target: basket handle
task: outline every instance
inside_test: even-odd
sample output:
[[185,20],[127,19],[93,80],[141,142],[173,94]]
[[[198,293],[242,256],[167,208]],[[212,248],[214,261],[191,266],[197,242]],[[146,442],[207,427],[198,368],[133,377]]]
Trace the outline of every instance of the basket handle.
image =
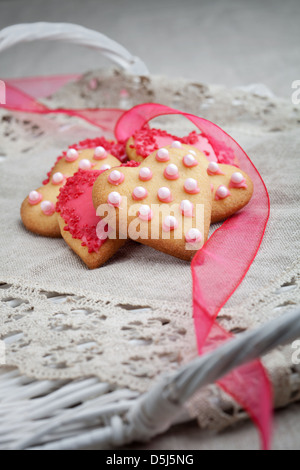
[[19,43],[37,40],[48,40],[59,41],[81,45],[99,50],[105,56],[129,73],[139,75],[149,75],[149,71],[143,61],[137,57],[132,55],[129,51],[118,43],[103,34],[76,24],[66,23],[60,23],[38,22],[39,23],[18,24],[7,27],[0,31],[0,52],[13,46]]

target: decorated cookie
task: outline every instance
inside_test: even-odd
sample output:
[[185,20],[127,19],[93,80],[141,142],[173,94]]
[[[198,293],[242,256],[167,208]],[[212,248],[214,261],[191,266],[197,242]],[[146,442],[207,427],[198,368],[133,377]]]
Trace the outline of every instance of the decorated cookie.
[[209,161],[230,164],[235,164],[234,154],[228,152],[224,152],[217,157],[214,150],[207,137],[194,131],[183,137],[174,136],[161,129],[150,128],[147,125],[136,131],[133,135],[127,142],[126,147],[126,151],[129,159],[139,161],[141,162],[153,152],[158,149],[169,145],[175,145],[183,144],[191,146],[191,148],[195,148],[205,155]]
[[[104,171],[100,170],[80,170],[68,179],[65,185],[61,188],[57,199],[56,210],[58,214],[58,221],[62,236],[70,247],[83,261],[91,270],[99,267],[107,261],[127,240],[108,239],[108,226],[99,227],[100,217],[96,216],[96,211],[93,205],[92,196],[93,185],[98,177]],[[140,165],[136,162],[131,162],[121,165],[133,167]]]
[[114,183],[115,176],[111,177],[115,170],[111,170],[98,177],[95,183],[93,191],[93,199],[95,208],[108,206],[112,208],[111,213],[107,220],[109,225],[116,224],[120,237],[129,237],[164,252],[182,259],[191,259],[195,253],[206,241],[211,220],[215,222],[226,218],[240,209],[250,200],[253,188],[251,180],[245,173],[233,166],[209,162],[204,154],[184,144],[173,144],[154,151],[138,168],[133,169],[125,168],[119,171],[118,182]]
[[94,169],[103,170],[120,165],[120,160],[124,155],[124,147],[120,144],[107,141],[104,137],[96,139],[89,139],[74,145],[70,146],[68,150],[58,157],[54,166],[47,175],[47,179],[43,182],[43,186],[35,190],[31,190],[21,206],[21,218],[26,228],[31,231],[38,234],[50,237],[60,237],[61,233],[57,219],[57,215],[55,211],[55,206],[60,188],[65,184],[67,179],[80,169],[84,171]]
[[118,169],[120,173],[118,185],[113,182],[112,174],[114,170],[110,170],[99,176],[94,185],[93,192],[93,199],[95,208],[102,212],[106,206],[110,210],[106,220],[109,226],[115,226],[120,238],[128,236],[133,239],[176,257],[189,260],[207,239],[210,224],[212,200],[210,181],[206,170],[208,161],[204,155],[196,152],[193,159],[187,158],[189,147],[181,144],[180,147],[176,145],[164,147],[154,152],[137,168],[122,168]]
[[111,240],[107,238],[107,233],[104,228],[102,237],[97,236],[97,226],[100,221],[93,206],[92,195],[93,184],[97,178],[102,172],[101,170],[80,170],[71,177],[61,189],[57,199],[56,209],[58,214],[58,221],[62,236],[68,244],[90,269],[97,268],[106,262],[125,242],[125,240]]

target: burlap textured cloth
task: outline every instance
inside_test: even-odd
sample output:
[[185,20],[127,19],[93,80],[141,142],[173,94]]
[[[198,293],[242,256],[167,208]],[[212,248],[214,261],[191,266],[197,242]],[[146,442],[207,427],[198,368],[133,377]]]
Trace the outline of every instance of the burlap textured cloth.
[[[45,117],[0,110],[0,201],[1,207],[0,260],[0,339],[6,339],[6,360],[8,365],[18,366],[22,373],[38,378],[61,379],[95,375],[104,381],[142,391],[148,389],[162,374],[177,369],[180,364],[186,363],[197,354],[193,326],[191,302],[191,273],[189,264],[133,242],[126,244],[111,260],[98,270],[89,271],[61,239],[47,239],[27,232],[20,221],[19,212],[21,203],[28,192],[38,187],[59,153],[69,145],[83,139],[99,135],[99,130],[77,119],[60,116]],[[220,313],[219,320],[226,329],[236,334],[283,313],[289,306],[299,303],[299,187],[300,109],[288,101],[276,98],[265,88],[229,89],[158,77],[147,78],[131,77],[114,70],[89,73],[77,82],[67,85],[54,96],[44,101],[50,107],[128,107],[141,102],[158,102],[205,117],[224,128],[246,151],[261,174],[269,191],[271,203],[271,216],[261,248],[244,281]],[[201,427],[221,428],[243,417],[238,406],[214,385],[194,396],[186,406],[192,417],[198,416]],[[283,406],[300,398],[300,369],[292,361],[292,345],[273,351],[264,361],[274,385],[276,406]],[[182,118],[167,117],[157,119],[152,125],[162,127],[173,133],[183,135],[193,128]],[[52,302],[53,293],[61,293],[61,303]]]

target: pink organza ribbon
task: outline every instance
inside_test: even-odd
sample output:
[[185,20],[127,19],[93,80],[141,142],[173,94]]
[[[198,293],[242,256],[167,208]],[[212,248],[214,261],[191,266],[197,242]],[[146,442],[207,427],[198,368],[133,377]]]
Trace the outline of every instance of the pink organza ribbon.
[[[7,93],[6,109],[40,114],[61,113],[80,117],[104,130],[114,132],[118,140],[125,141],[138,129],[154,118],[163,115],[175,114],[184,116],[194,124],[209,139],[217,155],[225,150],[234,153],[242,169],[248,173],[254,184],[254,194],[246,208],[225,221],[212,235],[202,249],[197,252],[191,263],[193,283],[193,315],[199,355],[208,352],[233,337],[231,334],[223,329],[216,320],[218,313],[242,281],[256,256],[264,234],[269,215],[270,206],[267,190],[259,173],[247,155],[234,140],[215,124],[191,114],[184,113],[166,106],[152,103],[139,105],[126,112],[118,109],[50,109],[35,100],[40,97],[50,95],[70,80],[78,77],[72,76],[63,77],[59,76],[20,80],[6,81]],[[270,448],[272,413],[272,392],[269,379],[261,362],[257,360],[238,368],[220,380],[218,384],[239,403],[249,414],[259,429],[264,450]]]
[[[47,92],[47,77],[39,78],[25,79],[5,80],[6,88],[6,105],[0,106],[13,111],[18,111],[42,114],[65,114],[81,118],[93,125],[98,127],[105,131],[109,131],[113,133],[114,128],[117,121],[124,112],[124,110],[112,108],[92,109],[51,109],[40,103],[35,99],[48,96],[55,92],[64,84],[79,77],[72,75],[65,76],[49,77],[48,88]],[[28,93],[30,90],[31,94]]]
[[[178,111],[163,105],[150,103],[136,106],[121,116],[115,128],[115,135],[118,140],[125,141],[138,129],[154,118],[163,115],[178,114],[184,116],[203,132],[212,144],[217,155],[224,151],[233,151],[242,169],[249,174],[254,184],[254,194],[246,208],[225,221],[220,228],[214,232],[202,249],[198,251],[192,261],[191,266],[193,282],[193,315],[199,355],[205,353],[230,339],[232,335],[223,329],[216,320],[218,313],[242,281],[255,258],[263,237],[268,219],[270,206],[267,190],[260,175],[247,155],[235,141],[221,129],[211,122],[193,115]],[[263,448],[268,449],[270,444],[272,413],[272,393],[269,379],[260,361],[257,360],[238,368],[217,383],[247,410],[252,419],[256,423],[261,434]]]

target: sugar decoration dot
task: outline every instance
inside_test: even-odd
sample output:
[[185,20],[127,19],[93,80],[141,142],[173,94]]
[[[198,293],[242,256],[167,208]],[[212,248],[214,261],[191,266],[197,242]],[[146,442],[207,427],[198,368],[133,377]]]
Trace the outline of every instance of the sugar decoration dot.
[[87,170],[92,168],[92,162],[91,164],[90,160],[86,159],[82,159],[79,163],[79,168],[83,170]]
[[124,174],[117,170],[113,170],[109,175],[108,178],[109,183],[114,184],[112,185],[117,185],[121,184],[124,180]]
[[231,182],[237,184],[241,183],[244,179],[243,174],[239,172],[236,172],[231,175]]
[[94,153],[94,157],[92,157],[96,160],[101,160],[107,158],[107,153],[103,146],[99,146],[95,148]]
[[173,180],[178,179],[179,177],[178,167],[175,164],[171,163],[165,168],[164,172],[164,176],[166,179]]
[[185,191],[190,194],[195,194],[200,192],[200,190],[198,187],[197,181],[193,178],[188,178],[185,180],[184,187]]
[[78,151],[75,149],[68,149],[66,157],[66,161],[68,162],[72,162],[78,159],[79,155]]
[[198,165],[198,161],[196,160],[195,156],[190,153],[183,157],[183,163],[187,168],[193,167]]
[[149,221],[152,219],[153,215],[153,213],[149,205],[141,205],[138,212],[138,216],[141,220],[145,221]]
[[148,192],[147,191],[144,187],[140,186],[137,186],[133,191],[133,198],[136,200],[140,200],[146,198],[148,196]]
[[35,191],[31,191],[28,196],[29,203],[32,205],[36,205],[37,204],[41,201],[43,197],[42,194],[34,190]]
[[175,216],[173,216],[169,215],[165,217],[163,224],[163,229],[164,231],[168,231],[176,229],[178,226],[178,222]]
[[42,212],[46,215],[51,215],[55,212],[55,208],[54,204],[50,201],[46,200],[41,202],[41,208]]
[[108,195],[108,203],[116,207],[118,207],[120,205],[121,201],[121,196],[118,192],[114,191]]
[[217,173],[219,169],[219,165],[215,162],[210,162],[207,169],[208,169],[208,172],[215,173]]
[[181,142],[179,141],[173,141],[173,143],[171,145],[172,148],[181,148],[182,146]]
[[120,179],[121,175],[121,173],[117,170],[115,170],[110,173],[110,177],[112,181],[118,181]]
[[103,164],[99,169],[100,171],[104,171],[112,168],[111,167],[109,164]]
[[57,172],[53,174],[52,178],[52,182],[54,185],[58,185],[62,183],[64,180],[64,176],[61,172]]
[[149,181],[152,177],[153,175],[151,169],[147,167],[144,167],[140,169],[139,174],[139,179],[143,181]]
[[217,188],[216,193],[216,198],[219,199],[223,199],[229,196],[230,195],[229,191],[227,187],[223,185],[221,185]]
[[163,202],[170,202],[171,200],[171,192],[169,188],[165,187],[161,187],[160,189],[159,187],[158,194],[157,192],[159,200]]
[[156,154],[156,160],[160,162],[165,162],[169,160],[170,160],[170,158],[168,150],[164,148],[162,148],[158,150]]
[[190,228],[185,236],[186,241],[189,243],[198,243],[202,240],[202,236],[200,231],[196,228]]
[[182,200],[180,204],[180,209],[181,213],[185,216],[192,217],[193,215],[193,204],[188,200]]

